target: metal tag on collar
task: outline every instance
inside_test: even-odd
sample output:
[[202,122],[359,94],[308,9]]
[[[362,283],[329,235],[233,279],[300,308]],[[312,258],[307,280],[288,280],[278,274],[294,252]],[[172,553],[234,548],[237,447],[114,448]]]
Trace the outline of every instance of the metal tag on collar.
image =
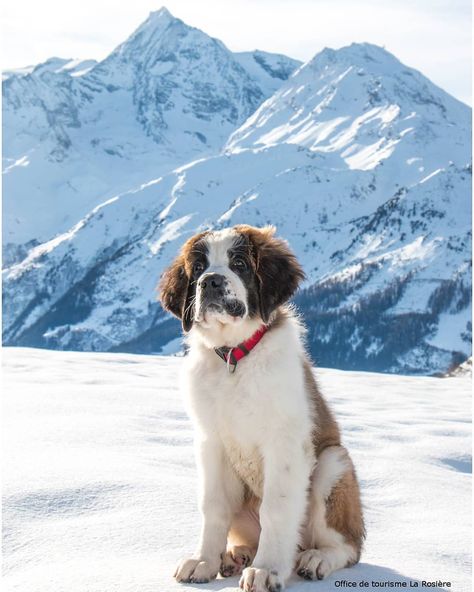
[[227,357],[226,357],[228,353],[230,348],[226,347],[221,347],[219,348],[214,348],[214,350],[219,357],[225,362],[227,362]]
[[235,372],[237,366],[237,362],[235,363],[233,363],[229,361],[226,363],[227,367],[229,373],[232,374]]
[[236,371],[237,361],[234,357],[232,352],[232,348],[224,346],[219,348],[215,348],[215,351],[220,358],[225,362],[229,373],[232,374]]

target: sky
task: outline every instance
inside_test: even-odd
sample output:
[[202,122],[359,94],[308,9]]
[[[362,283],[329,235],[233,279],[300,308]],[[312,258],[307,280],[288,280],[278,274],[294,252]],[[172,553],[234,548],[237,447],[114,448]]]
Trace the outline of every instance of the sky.
[[137,0],[121,2],[114,0],[82,0],[78,2],[51,0],[18,0],[2,4],[2,69],[20,67],[41,62],[52,56],[71,58],[103,58],[145,20],[150,12],[165,5],[173,15],[221,40],[233,51],[258,49],[281,53],[306,61],[325,47],[338,48],[353,42],[370,42],[383,46],[406,64],[419,70],[434,82],[462,101],[471,104],[471,0],[154,0]]

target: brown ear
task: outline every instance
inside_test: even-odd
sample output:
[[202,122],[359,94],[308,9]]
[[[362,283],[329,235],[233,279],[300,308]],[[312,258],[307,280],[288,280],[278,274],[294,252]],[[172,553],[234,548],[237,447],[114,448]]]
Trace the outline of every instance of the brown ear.
[[183,330],[187,332],[191,329],[194,318],[194,308],[192,300],[193,294],[193,289],[186,273],[183,254],[180,254],[166,271],[162,275],[159,286],[159,298],[163,307],[177,317],[182,321]]
[[259,297],[260,313],[263,321],[267,323],[271,313],[279,306],[286,302],[296,291],[299,284],[305,277],[304,271],[291,251],[286,241],[274,237],[275,227],[269,226],[260,229],[242,225],[235,229],[248,236],[254,248],[254,254],[256,261],[256,272],[259,284]]

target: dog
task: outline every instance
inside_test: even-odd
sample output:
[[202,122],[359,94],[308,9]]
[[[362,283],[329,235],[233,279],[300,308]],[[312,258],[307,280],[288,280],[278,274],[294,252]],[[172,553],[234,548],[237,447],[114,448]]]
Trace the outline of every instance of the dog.
[[303,270],[286,242],[276,237],[274,228],[239,225],[222,230],[201,232],[187,241],[174,261],[162,276],[159,287],[162,306],[181,320],[189,347],[183,375],[183,386],[189,412],[195,426],[202,521],[200,540],[195,554],[179,564],[174,575],[178,582],[205,583],[218,576],[241,575],[239,587],[249,592],[280,592],[294,569],[298,575],[309,580],[323,579],[336,570],[356,564],[359,560],[365,534],[358,482],[353,464],[347,451],[341,444],[340,431],[332,413],[318,389],[304,345],[304,327],[288,302],[304,278]]

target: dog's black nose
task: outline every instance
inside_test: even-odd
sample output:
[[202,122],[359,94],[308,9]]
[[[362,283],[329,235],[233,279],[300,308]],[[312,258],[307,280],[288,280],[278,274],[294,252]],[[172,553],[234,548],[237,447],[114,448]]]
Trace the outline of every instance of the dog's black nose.
[[203,289],[210,288],[214,288],[214,289],[223,287],[224,281],[224,276],[219,274],[209,274],[203,277],[200,284]]

